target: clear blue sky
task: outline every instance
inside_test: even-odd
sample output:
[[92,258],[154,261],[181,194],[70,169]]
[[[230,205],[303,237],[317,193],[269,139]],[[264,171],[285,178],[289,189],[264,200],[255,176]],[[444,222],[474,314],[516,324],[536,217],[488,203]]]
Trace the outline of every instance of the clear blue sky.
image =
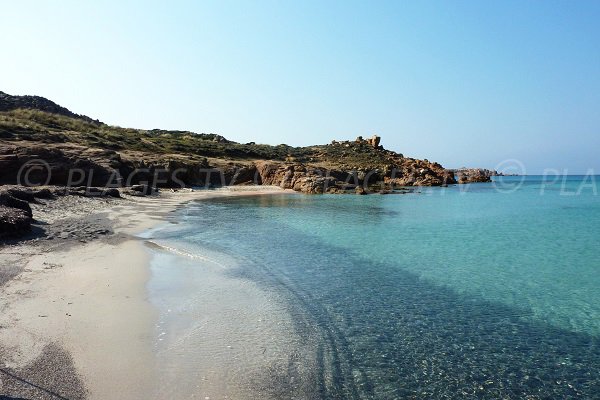
[[0,65],[0,90],[13,94],[35,94],[45,96],[69,108],[111,124],[129,127],[177,129],[217,133],[237,141],[305,145],[379,134],[383,145],[406,155],[438,161],[448,167],[473,166],[490,167],[507,158],[519,158],[532,174],[547,168],[568,168],[570,173],[584,172],[589,168],[600,169],[600,1],[313,1],[182,2],[70,1],[21,1],[5,2],[0,13],[0,40],[3,56]]

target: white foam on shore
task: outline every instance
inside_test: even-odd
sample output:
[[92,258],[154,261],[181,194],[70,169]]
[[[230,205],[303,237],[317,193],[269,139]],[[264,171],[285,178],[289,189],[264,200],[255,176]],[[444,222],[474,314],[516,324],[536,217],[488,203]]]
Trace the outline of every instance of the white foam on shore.
[[150,240],[146,240],[145,243],[151,248],[168,252],[173,254],[179,256],[187,258],[194,260],[198,260],[209,263],[213,264],[223,269],[227,269],[227,265],[205,255],[200,254],[185,250],[185,249],[175,247],[164,244],[160,244],[155,241]]

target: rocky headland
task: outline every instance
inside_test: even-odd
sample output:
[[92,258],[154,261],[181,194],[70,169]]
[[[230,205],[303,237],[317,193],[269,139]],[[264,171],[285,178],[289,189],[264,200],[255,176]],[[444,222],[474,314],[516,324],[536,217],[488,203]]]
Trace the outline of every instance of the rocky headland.
[[[47,99],[37,96],[12,96],[0,91],[0,185],[5,186],[0,192],[0,236],[14,236],[28,231],[32,216],[28,204],[41,198],[51,199],[59,196],[118,197],[122,194],[142,196],[153,193],[160,188],[207,187],[238,185],[273,185],[309,194],[332,193],[404,193],[412,186],[442,186],[451,184],[489,181],[487,174],[465,170],[448,170],[438,163],[408,157],[382,147],[380,136],[343,141],[333,141],[329,144],[301,147],[232,142],[219,135],[184,131],[142,130],[110,126],[90,117],[77,114]],[[11,187],[6,185],[49,186],[45,189]]]
[[[127,129],[108,125],[86,116],[79,115],[46,99],[36,96],[13,96],[0,92],[0,184],[18,184],[26,171],[29,181],[54,185],[66,185],[78,180],[78,185],[97,186],[115,185],[120,187],[152,181],[158,187],[253,184],[273,184],[307,193],[353,191],[356,186],[390,188],[394,185],[403,186],[430,186],[456,183],[455,177],[438,163],[410,158],[382,147],[378,136],[350,141],[334,141],[329,144],[304,147],[294,147],[283,144],[274,146],[251,143],[242,144],[230,141],[219,135],[177,131]],[[26,169],[31,165],[41,162],[38,168]]]

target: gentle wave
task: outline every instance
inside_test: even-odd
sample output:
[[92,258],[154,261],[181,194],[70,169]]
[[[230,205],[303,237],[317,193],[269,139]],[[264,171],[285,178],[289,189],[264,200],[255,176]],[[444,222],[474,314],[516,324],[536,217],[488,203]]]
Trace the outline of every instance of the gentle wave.
[[168,252],[176,255],[192,259],[199,260],[213,264],[218,266],[223,269],[227,269],[230,268],[230,265],[226,265],[204,255],[199,254],[190,252],[182,249],[167,245],[158,243],[151,240],[145,240],[144,243],[150,248],[156,250]]

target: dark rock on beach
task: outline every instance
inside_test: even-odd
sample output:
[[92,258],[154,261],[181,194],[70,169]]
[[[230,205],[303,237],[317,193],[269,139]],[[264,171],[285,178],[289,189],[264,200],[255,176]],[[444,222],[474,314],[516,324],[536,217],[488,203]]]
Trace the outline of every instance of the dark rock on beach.
[[7,188],[0,193],[0,197],[2,193],[4,193],[9,195],[20,200],[30,203],[36,201],[33,191],[29,188],[23,188]]
[[22,200],[13,196],[7,192],[0,192],[0,205],[10,208],[14,208],[23,211],[27,216],[31,218],[33,214],[30,206],[28,201]]
[[90,187],[89,187],[81,186],[83,187],[69,188],[68,190],[69,194],[78,195],[86,197],[108,197],[119,198],[121,197],[120,192],[117,188]]
[[[158,192],[156,188],[139,185],[133,188],[119,189],[115,188],[93,187],[82,186],[69,188],[65,187],[32,187],[10,186],[0,187],[0,240],[5,241],[19,240],[28,235],[35,228],[39,231],[46,232],[45,237],[49,239],[60,237],[66,232],[50,230],[37,220],[36,215],[43,218],[48,211],[56,211],[58,207],[63,207],[66,218],[70,215],[71,206],[78,207],[82,202],[89,203],[91,208],[94,200],[105,204],[113,199],[122,199],[122,194],[141,197]],[[74,224],[73,229],[67,228],[65,224],[60,225],[68,232],[67,237],[85,241],[90,240],[106,233],[105,227],[92,225],[88,226],[83,219]],[[38,237],[39,233],[28,238]]]
[[31,231],[31,226],[32,218],[21,209],[3,206],[0,206],[0,239],[13,238],[23,236]]
[[55,197],[55,193],[48,188],[31,187],[17,186],[8,186],[0,189],[0,194],[5,193],[17,199],[31,203],[34,203],[38,201],[38,199],[51,199]]

